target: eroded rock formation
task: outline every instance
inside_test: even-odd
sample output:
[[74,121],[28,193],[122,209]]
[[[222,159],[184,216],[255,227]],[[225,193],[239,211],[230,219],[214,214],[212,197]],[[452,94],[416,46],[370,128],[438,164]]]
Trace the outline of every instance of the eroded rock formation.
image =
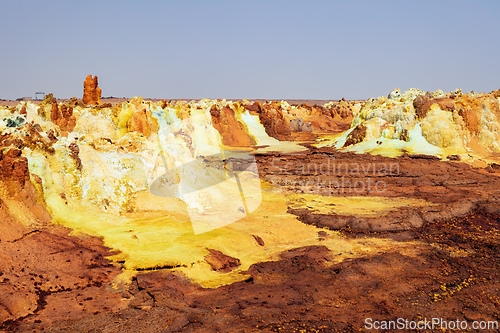
[[[353,130],[345,135],[333,145],[338,148],[345,147],[352,150],[368,152],[379,151],[399,156],[404,152],[412,154],[428,154],[445,158],[450,155],[462,155],[463,158],[491,156],[500,152],[500,112],[499,101],[494,92],[487,94],[478,94],[472,93],[464,94],[459,90],[447,93],[440,91],[426,93],[416,89],[410,89],[398,97],[393,95],[391,98],[381,97],[369,100],[352,121],[351,126]],[[364,134],[360,136],[362,127]]]
[[218,130],[222,137],[222,143],[228,146],[251,146],[256,144],[255,139],[250,136],[243,123],[237,119],[234,108],[227,106],[221,106],[214,104],[210,110],[213,126]]
[[292,132],[311,132],[311,122],[309,122],[305,123],[302,119],[301,117],[298,118],[290,120],[290,128]]
[[281,103],[277,102],[273,102],[271,103],[259,104],[259,117],[261,122],[265,128],[268,135],[279,140],[287,140],[291,133],[290,127],[290,123],[285,118],[281,107]]
[[84,87],[83,98],[82,100],[85,105],[97,105],[101,104],[100,100],[101,94],[101,90],[98,86],[98,77],[96,76],[95,75],[92,79],[92,75],[88,75],[85,80],[84,83]]
[[128,122],[127,126],[129,131],[133,132],[133,131],[141,133],[146,137],[148,137],[152,134],[158,132],[158,123],[156,119],[152,116],[151,111],[146,111],[148,110],[144,109],[143,110],[135,112],[134,113]]
[[30,179],[28,168],[28,161],[25,157],[21,156],[21,150],[14,148],[3,150],[0,154],[0,176],[3,180],[8,182],[12,181],[15,185],[11,187],[9,185],[9,191],[8,192],[11,196],[15,194],[18,189],[23,189],[26,182]]
[[345,142],[344,147],[351,146],[349,145],[354,145],[361,142],[366,138],[366,134],[367,130],[366,126],[362,124],[358,124],[349,134]]
[[62,104],[60,106],[54,101],[51,108],[50,118],[53,123],[59,126],[60,130],[64,132],[66,137],[68,132],[72,132],[76,124],[76,118],[73,114],[73,107]]

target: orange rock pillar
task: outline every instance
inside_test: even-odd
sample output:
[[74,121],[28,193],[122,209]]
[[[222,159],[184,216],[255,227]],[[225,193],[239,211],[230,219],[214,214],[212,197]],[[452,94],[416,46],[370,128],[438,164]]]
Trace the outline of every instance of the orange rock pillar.
[[98,77],[96,76],[95,75],[92,79],[92,75],[88,75],[85,80],[84,82],[83,103],[86,105],[97,105],[101,104],[100,99],[102,90],[98,87]]

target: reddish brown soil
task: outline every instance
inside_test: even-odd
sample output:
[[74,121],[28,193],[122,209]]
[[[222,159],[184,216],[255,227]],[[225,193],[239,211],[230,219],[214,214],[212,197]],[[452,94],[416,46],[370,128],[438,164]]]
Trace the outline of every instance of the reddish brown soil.
[[[40,329],[53,323],[71,317],[78,318],[91,315],[97,312],[116,309],[120,307],[121,303],[119,294],[108,291],[109,284],[121,270],[103,257],[110,254],[100,240],[95,238],[78,238],[67,235],[71,230],[57,226],[51,226],[33,230],[10,242],[4,241],[0,242],[2,265],[0,272],[0,299],[3,305],[8,305],[8,309],[2,309],[13,315],[22,314],[20,318],[8,320],[0,325],[0,329],[26,331],[28,327]],[[21,312],[12,312],[20,307],[29,310],[34,310],[34,315],[25,315]]]

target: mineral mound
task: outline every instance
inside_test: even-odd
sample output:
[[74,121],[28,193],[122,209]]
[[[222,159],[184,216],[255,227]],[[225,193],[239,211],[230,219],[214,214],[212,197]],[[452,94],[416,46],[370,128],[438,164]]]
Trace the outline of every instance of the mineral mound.
[[473,157],[477,159],[493,157],[500,153],[500,125],[499,92],[495,91],[485,94],[478,94],[474,93],[462,94],[461,90],[445,93],[441,91],[432,92],[424,92],[417,89],[410,89],[406,92],[390,95],[390,98],[382,97],[368,101],[352,121],[350,129],[332,144],[325,144],[339,148],[346,148],[351,151],[379,153],[389,156],[400,156],[405,152],[413,154],[426,154],[433,155],[443,158],[454,155],[467,159]]

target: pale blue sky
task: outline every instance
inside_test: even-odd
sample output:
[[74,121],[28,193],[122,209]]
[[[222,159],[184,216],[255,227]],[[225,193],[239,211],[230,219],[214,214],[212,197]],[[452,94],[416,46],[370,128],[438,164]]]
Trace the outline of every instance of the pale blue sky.
[[385,95],[397,86],[403,90],[414,87],[424,90],[453,90],[457,88],[487,92],[500,88],[500,1],[262,1],[66,1],[0,1],[0,98],[13,99],[24,96],[34,96],[34,91],[52,92],[58,98],[81,97],[83,80],[87,74],[98,75],[103,96],[140,96],[154,98],[194,98],[335,99],[343,98],[360,99]]

